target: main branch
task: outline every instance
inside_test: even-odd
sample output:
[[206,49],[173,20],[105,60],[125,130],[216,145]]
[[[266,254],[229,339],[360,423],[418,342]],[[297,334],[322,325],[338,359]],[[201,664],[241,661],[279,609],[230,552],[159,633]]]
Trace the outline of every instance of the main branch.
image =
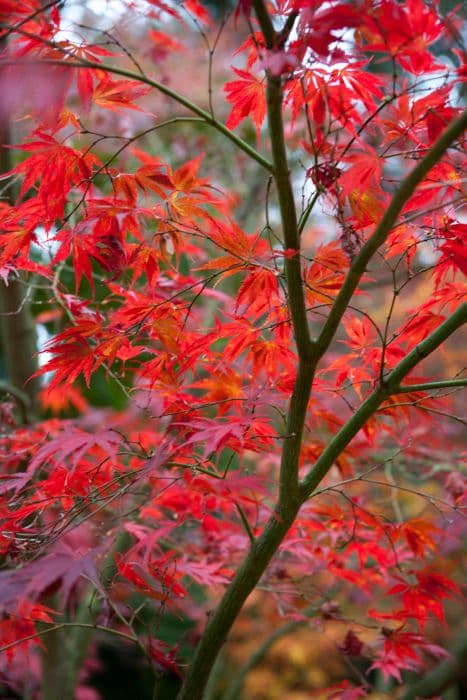
[[[285,257],[285,271],[288,302],[299,360],[296,379],[289,407],[286,434],[282,450],[278,504],[261,536],[252,543],[248,554],[228,588],[217,609],[210,618],[198,647],[178,700],[200,700],[217,655],[242,607],[247,597],[255,587],[295,519],[299,509],[298,470],[303,431],[315,368],[314,347],[310,339],[300,261],[300,245],[296,211],[286,151],[282,113],[283,93],[282,81],[279,77],[267,75],[267,89],[268,127],[271,143],[273,163],[273,173],[278,195],[284,246],[292,254]],[[254,6],[260,26],[269,44],[273,45],[274,37],[271,21],[264,4],[261,0],[254,0]]]

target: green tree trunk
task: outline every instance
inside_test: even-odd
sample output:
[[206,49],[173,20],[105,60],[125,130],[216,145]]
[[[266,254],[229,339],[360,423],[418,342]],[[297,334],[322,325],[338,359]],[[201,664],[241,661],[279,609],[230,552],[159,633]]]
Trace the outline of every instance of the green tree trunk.
[[[21,412],[23,420],[31,420],[37,408],[37,397],[40,386],[38,378],[30,379],[37,369],[37,341],[35,327],[30,308],[27,283],[23,277],[16,277],[10,274],[7,284],[0,280],[0,308],[2,348],[6,373],[4,390],[8,389],[8,384],[20,391],[11,393],[18,398],[25,394],[27,406],[21,406]],[[5,118],[0,124],[0,175],[11,169],[11,159],[9,149],[4,146],[10,142],[9,124]],[[2,198],[12,205],[14,204],[14,193],[10,186]]]
[[[6,375],[1,385],[2,393],[11,394],[17,402],[18,412],[21,422],[32,422],[38,415],[38,393],[40,389],[40,378],[31,378],[38,368],[38,352],[36,331],[30,304],[30,291],[26,277],[10,275],[6,283],[0,279],[0,313],[1,347]],[[73,700],[74,695],[67,661],[68,653],[65,637],[61,630],[44,637],[45,649],[42,658],[42,679],[41,700]],[[12,169],[10,150],[7,146],[12,141],[8,119],[4,117],[0,122],[0,175]],[[4,191],[2,199],[12,206],[16,205],[14,188],[10,185]],[[55,601],[48,601],[52,608]]]

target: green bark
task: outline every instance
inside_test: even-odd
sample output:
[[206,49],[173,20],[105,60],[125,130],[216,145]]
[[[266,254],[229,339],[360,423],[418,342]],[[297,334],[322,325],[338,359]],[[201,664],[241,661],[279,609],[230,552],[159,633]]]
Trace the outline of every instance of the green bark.
[[[1,388],[3,393],[8,393],[8,383],[13,387],[12,395],[16,396],[14,389],[19,390],[28,400],[20,402],[20,413],[22,420],[31,420],[37,406],[37,397],[40,386],[38,378],[30,379],[38,368],[37,357],[37,341],[34,321],[31,313],[28,292],[27,281],[23,275],[17,277],[11,272],[7,285],[0,279],[0,317],[1,343],[7,378],[7,383]],[[0,125],[0,174],[8,172],[12,166],[9,148],[4,147],[11,142],[8,122],[5,118]],[[2,197],[13,207],[14,197],[11,186]]]
[[[279,495],[276,511],[267,524],[261,536],[254,542],[216,610],[209,619],[177,700],[201,700],[212,668],[230,630],[246,599],[256,586],[299,512],[300,506],[312,493],[328,472],[336,458],[386,399],[397,391],[402,380],[421,359],[429,354],[467,320],[467,306],[459,308],[452,316],[402,360],[390,374],[385,383],[376,389],[330,443],[302,483],[298,484],[298,470],[303,431],[316,366],[327,350],[364,272],[369,262],[390,233],[403,207],[420,183],[449,147],[461,134],[467,124],[467,112],[450,124],[422,161],[410,172],[394,195],[378,227],[355,260],[318,339],[315,344],[310,338],[305,305],[304,287],[301,275],[299,233],[284,139],[282,116],[283,91],[280,78],[267,75],[268,126],[273,157],[273,175],[277,188],[285,248],[297,251],[296,255],[286,258],[285,267],[288,301],[299,361],[296,380],[289,406],[286,432],[281,459]],[[252,1],[267,47],[273,47],[277,38],[263,0]]]
[[[1,344],[7,376],[6,382],[1,388],[5,394],[10,393],[16,400],[19,407],[18,414],[23,422],[31,422],[37,417],[40,382],[39,378],[31,378],[38,368],[36,328],[30,306],[28,279],[21,273],[18,278],[11,272],[7,285],[0,279],[0,312]],[[45,649],[42,656],[42,681],[41,696],[42,700],[73,700],[74,695],[68,670],[67,659],[69,653],[66,634],[61,630],[49,634],[45,642]],[[12,170],[11,151],[7,146],[11,143],[10,125],[5,117],[0,124],[0,175]],[[15,196],[13,187],[9,184],[4,197],[11,206],[15,206]],[[12,389],[9,393],[8,384]]]

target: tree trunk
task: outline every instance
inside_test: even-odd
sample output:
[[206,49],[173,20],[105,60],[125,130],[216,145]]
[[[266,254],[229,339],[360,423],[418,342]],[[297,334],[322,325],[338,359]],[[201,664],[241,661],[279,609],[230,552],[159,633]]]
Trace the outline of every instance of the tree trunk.
[[[2,382],[1,388],[3,393],[11,393],[18,405],[18,415],[21,422],[31,422],[38,416],[38,393],[40,389],[40,378],[31,378],[38,368],[36,331],[30,305],[30,291],[26,277],[22,275],[18,277],[10,275],[6,283],[0,279],[0,316],[1,346],[6,372],[6,381]],[[69,671],[66,637],[60,631],[45,636],[43,641],[45,648],[42,658],[42,679],[41,700],[73,700],[72,675]],[[7,115],[0,119],[0,176],[13,168],[10,153],[11,134]],[[12,206],[16,205],[14,189],[10,184],[2,198]]]
[[[37,342],[35,328],[29,304],[27,283],[24,277],[17,278],[10,274],[7,284],[0,279],[0,312],[3,355],[7,377],[7,383],[19,390],[19,396],[23,393],[27,398],[28,406],[22,406],[21,412],[23,420],[31,420],[37,408],[37,397],[40,386],[39,378],[30,379],[37,369]],[[10,142],[9,124],[4,117],[0,122],[0,175],[11,169],[11,161],[9,149],[4,146]],[[7,191],[6,199],[10,205],[14,205],[14,196],[11,186]],[[8,390],[6,385],[3,390]]]

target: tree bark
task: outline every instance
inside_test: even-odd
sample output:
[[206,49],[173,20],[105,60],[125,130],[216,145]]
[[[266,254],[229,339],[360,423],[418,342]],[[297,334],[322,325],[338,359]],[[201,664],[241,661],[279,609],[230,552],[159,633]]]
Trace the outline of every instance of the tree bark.
[[[20,412],[23,420],[31,420],[37,408],[37,399],[40,383],[38,378],[30,379],[38,368],[37,357],[37,341],[35,327],[29,303],[27,282],[23,275],[17,278],[10,274],[7,285],[0,279],[0,312],[3,355],[8,382],[27,396],[28,406],[23,406]],[[10,152],[6,145],[10,144],[10,132],[7,119],[4,117],[0,122],[0,175],[11,170],[11,161]],[[14,193],[10,186],[7,191],[6,199],[10,205],[14,206]],[[3,386],[3,391],[7,393],[7,386]]]
[[[11,394],[16,400],[19,408],[18,413],[21,422],[32,422],[38,415],[38,395],[40,388],[39,377],[31,378],[38,368],[36,330],[30,304],[28,281],[24,275],[15,278],[11,273],[6,283],[0,280],[0,316],[1,344],[7,377],[1,388],[3,393],[8,394],[9,384],[12,389]],[[42,657],[42,681],[41,696],[42,700],[73,700],[73,689],[69,686],[71,681],[67,662],[68,652],[65,635],[60,630],[49,635],[44,641],[45,648]],[[0,175],[13,169],[9,146],[12,142],[9,122],[6,114],[0,121]],[[12,207],[16,202],[14,189],[10,183],[3,198]],[[4,42],[0,42],[0,50],[4,48]],[[56,601],[48,601],[53,608]]]

